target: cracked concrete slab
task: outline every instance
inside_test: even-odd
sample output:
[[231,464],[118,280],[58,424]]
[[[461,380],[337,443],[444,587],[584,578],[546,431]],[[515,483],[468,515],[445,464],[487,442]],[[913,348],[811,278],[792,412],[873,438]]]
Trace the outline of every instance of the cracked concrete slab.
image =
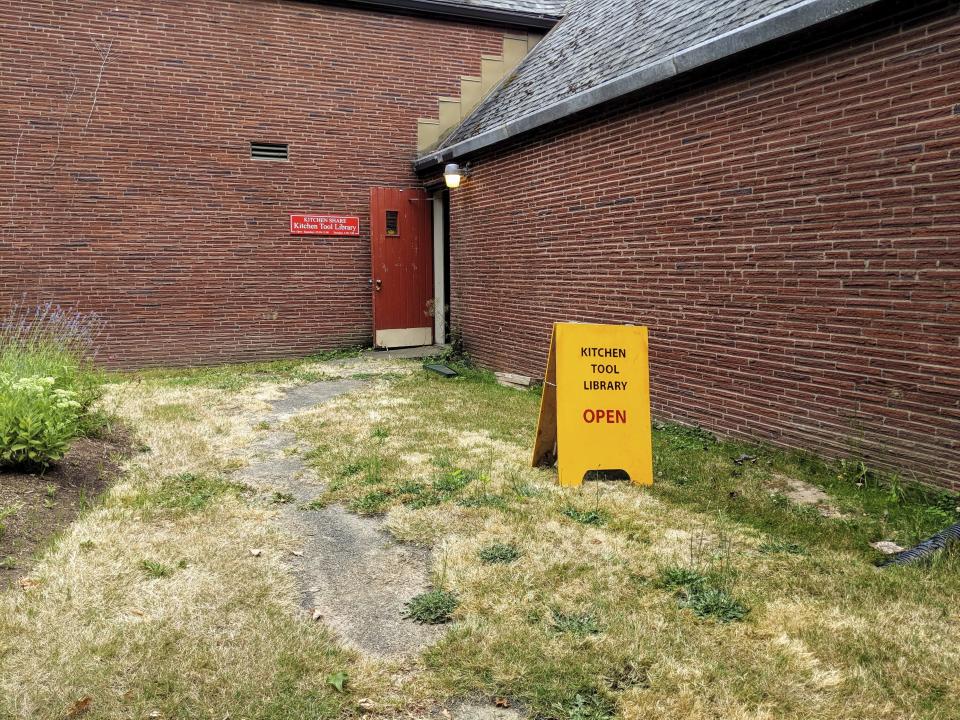
[[313,512],[310,526],[317,532],[305,542],[303,561],[304,575],[310,579],[309,598],[313,608],[320,612],[328,626],[357,648],[370,654],[392,656],[414,653],[440,636],[443,628],[417,624],[402,617],[405,602],[429,588],[428,566],[430,557],[429,551],[407,545],[400,545],[381,529],[382,521],[353,515],[337,505]]
[[[382,520],[358,517],[338,505],[312,511],[305,506],[323,490],[304,461],[295,434],[280,427],[263,429],[246,450],[247,466],[236,472],[236,477],[267,495],[276,492],[290,493],[297,502],[278,504],[278,519],[292,535],[301,540],[303,544],[291,561],[300,583],[302,605],[313,618],[315,613],[348,644],[369,655],[396,657],[414,654],[442,635],[442,628],[420,625],[402,617],[405,603],[429,587],[429,550],[398,544],[382,527]],[[284,390],[284,396],[273,400],[270,414],[252,420],[255,425],[263,421],[280,424],[291,417],[363,385],[360,381],[341,380],[317,382]]]
[[333,380],[311,383],[286,389],[283,397],[271,402],[272,408],[271,418],[282,418],[311,408],[361,386],[363,382],[352,380]]

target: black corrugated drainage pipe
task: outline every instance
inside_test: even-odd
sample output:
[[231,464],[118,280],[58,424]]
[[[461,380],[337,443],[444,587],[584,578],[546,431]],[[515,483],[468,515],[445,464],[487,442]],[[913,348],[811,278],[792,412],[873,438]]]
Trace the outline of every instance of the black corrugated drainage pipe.
[[914,547],[903,551],[892,556],[884,562],[882,566],[895,565],[903,565],[910,564],[929,557],[935,553],[948,547],[951,543],[960,540],[960,521],[924,540]]

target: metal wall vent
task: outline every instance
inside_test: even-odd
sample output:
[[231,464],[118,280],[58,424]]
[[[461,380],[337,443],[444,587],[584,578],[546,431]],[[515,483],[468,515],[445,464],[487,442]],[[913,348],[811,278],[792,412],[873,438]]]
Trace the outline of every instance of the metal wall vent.
[[288,143],[272,143],[250,142],[250,155],[251,159],[264,160],[282,160],[284,161],[289,159]]

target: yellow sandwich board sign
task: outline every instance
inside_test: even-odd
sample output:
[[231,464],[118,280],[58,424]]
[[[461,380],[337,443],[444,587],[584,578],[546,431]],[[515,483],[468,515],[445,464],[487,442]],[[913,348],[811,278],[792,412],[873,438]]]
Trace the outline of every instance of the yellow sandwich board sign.
[[533,457],[534,466],[551,463],[556,458],[560,485],[580,486],[587,471],[624,470],[635,484],[652,485],[652,445],[649,395],[648,332],[646,327],[568,323],[555,323],[552,335]]

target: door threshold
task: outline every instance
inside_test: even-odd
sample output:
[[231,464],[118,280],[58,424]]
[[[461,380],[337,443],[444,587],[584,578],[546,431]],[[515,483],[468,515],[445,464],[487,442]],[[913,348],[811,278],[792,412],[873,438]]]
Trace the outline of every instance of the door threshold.
[[364,356],[379,358],[412,359],[421,359],[441,355],[450,350],[450,345],[444,344],[442,345],[428,345],[404,348],[384,349],[370,349],[363,352]]

